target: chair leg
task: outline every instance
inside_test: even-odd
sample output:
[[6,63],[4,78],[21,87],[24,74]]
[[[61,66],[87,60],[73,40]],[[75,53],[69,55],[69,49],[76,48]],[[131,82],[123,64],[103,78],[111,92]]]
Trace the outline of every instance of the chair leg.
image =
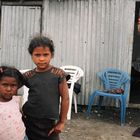
[[77,96],[74,92],[74,103],[75,113],[77,113],[77,100],[76,96]]
[[[126,113],[126,101],[127,100],[123,99],[123,123],[125,123]],[[124,102],[124,100],[125,100],[125,101]]]
[[87,115],[90,115],[91,110],[94,100],[95,95],[96,97],[96,91],[92,93],[89,99],[89,101],[87,111]]
[[70,120],[71,119],[71,115],[72,103],[73,92],[71,88],[69,91],[69,107],[67,115],[67,120]]
[[98,107],[98,112],[101,108],[102,103],[103,99],[103,96],[99,96],[99,100]]
[[71,118],[71,106],[70,104],[69,109],[67,115],[67,120],[70,120]]
[[124,104],[122,99],[120,99],[120,119],[121,125],[123,125],[123,121],[124,111],[123,106],[124,108]]

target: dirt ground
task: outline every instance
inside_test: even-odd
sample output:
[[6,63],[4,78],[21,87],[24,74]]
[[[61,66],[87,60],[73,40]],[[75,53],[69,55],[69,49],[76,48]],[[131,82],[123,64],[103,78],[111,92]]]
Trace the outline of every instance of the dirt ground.
[[126,119],[126,123],[124,126],[120,126],[119,114],[119,110],[115,108],[102,108],[102,109],[99,113],[96,109],[96,108],[93,109],[93,113],[89,120],[87,119],[85,115],[85,107],[80,107],[78,114],[72,113],[72,119],[66,122],[65,128],[61,135],[60,134],[61,140],[140,140],[140,137],[136,137],[132,136],[132,134],[137,127],[140,126],[140,109],[134,108],[128,108],[127,110]]

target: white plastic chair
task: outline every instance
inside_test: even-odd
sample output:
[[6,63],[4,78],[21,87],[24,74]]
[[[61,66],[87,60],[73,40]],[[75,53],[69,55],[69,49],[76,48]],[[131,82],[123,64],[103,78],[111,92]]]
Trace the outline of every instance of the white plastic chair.
[[75,113],[77,113],[77,103],[76,94],[73,94],[74,90],[73,92],[74,88],[75,81],[76,83],[82,76],[83,78],[84,73],[82,69],[80,67],[71,65],[67,65],[65,66],[59,67],[67,73],[70,74],[71,77],[70,78],[67,82],[69,85],[70,83],[69,92],[69,111],[68,109],[67,119],[69,120],[71,119],[71,115],[72,101],[73,95],[74,97],[74,103]]

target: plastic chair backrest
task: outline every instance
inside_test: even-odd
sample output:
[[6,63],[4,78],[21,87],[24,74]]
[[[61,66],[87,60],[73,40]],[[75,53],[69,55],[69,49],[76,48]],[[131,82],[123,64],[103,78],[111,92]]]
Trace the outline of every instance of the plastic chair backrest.
[[68,83],[77,82],[82,76],[83,78],[84,73],[82,69],[80,67],[71,65],[65,65],[67,66],[63,66],[59,68],[63,69],[66,73],[70,74],[71,77],[70,78],[67,82]]
[[104,86],[104,88],[108,90],[112,89],[121,88],[126,82],[130,80],[130,79],[129,75],[125,72],[122,71],[114,68],[109,68],[107,69],[106,69],[98,73],[98,75],[103,82]]

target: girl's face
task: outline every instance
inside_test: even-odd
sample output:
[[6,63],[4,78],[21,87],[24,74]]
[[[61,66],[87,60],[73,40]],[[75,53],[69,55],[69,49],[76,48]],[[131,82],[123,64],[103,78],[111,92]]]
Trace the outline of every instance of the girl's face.
[[17,94],[18,86],[17,80],[13,77],[10,77],[7,76],[3,77],[0,81],[0,95],[2,100],[4,101],[8,101],[12,99],[12,96]]
[[51,52],[49,48],[47,47],[43,47],[39,46],[41,47],[36,47],[33,52],[32,55],[32,59],[35,64],[36,64],[38,72],[39,71],[44,71],[48,69],[49,67],[50,62],[52,58],[53,57]]

